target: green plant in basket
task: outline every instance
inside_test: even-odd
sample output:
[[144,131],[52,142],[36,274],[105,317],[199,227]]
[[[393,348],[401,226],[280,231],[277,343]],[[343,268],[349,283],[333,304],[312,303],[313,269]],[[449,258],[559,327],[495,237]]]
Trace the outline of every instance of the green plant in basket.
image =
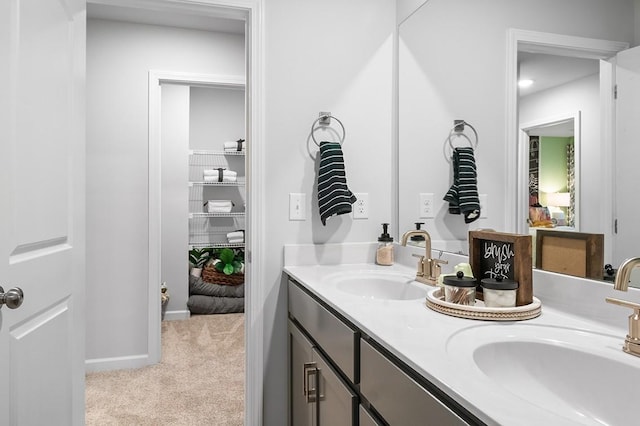
[[229,248],[222,248],[216,253],[217,261],[214,261],[214,265],[217,271],[221,272],[227,275],[243,273],[244,268],[243,257],[243,253],[240,251],[236,251]]
[[212,255],[212,250],[209,248],[194,248],[189,251],[189,261],[191,265],[195,268],[203,268]]

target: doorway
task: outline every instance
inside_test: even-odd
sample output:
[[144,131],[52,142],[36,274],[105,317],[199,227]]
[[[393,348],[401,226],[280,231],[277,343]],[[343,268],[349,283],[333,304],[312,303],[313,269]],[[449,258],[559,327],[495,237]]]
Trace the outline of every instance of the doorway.
[[[187,22],[197,25],[228,24],[232,21],[240,24],[247,34],[245,55],[241,55],[243,72],[246,68],[252,82],[248,92],[251,102],[247,104],[247,139],[255,143],[255,149],[247,155],[247,162],[251,162],[256,173],[248,180],[254,191],[250,197],[256,201],[248,200],[247,228],[254,238],[247,238],[246,245],[253,256],[246,266],[247,280],[261,276],[260,234],[262,230],[258,219],[263,208],[262,200],[258,196],[262,184],[259,180],[259,172],[263,159],[262,150],[259,144],[263,114],[261,106],[262,96],[260,82],[262,62],[258,51],[260,35],[260,0],[250,1],[231,0],[223,1],[213,1],[209,4],[178,4],[169,1],[159,0],[151,3],[147,1],[109,1],[109,5],[119,8],[130,20],[142,19],[143,24],[150,24],[149,19],[163,19],[169,16],[173,21],[164,23],[175,29]],[[121,323],[104,325],[108,330],[96,344],[96,353],[107,353],[106,357],[96,360],[91,360],[93,353],[87,353],[89,369],[105,369],[128,368],[152,364],[159,360],[160,300],[159,284],[160,250],[160,219],[150,217],[139,221],[128,233],[149,234],[142,245],[137,241],[134,248],[121,241],[114,242],[132,258],[136,259],[142,272],[139,279],[129,279],[128,291],[133,289],[136,293],[130,300],[147,300],[149,305],[137,313],[124,307],[115,319]],[[248,423],[260,424],[262,381],[262,341],[259,337],[260,331],[252,324],[262,324],[260,308],[262,295],[257,285],[248,289],[245,332],[246,358],[246,418]],[[139,148],[130,143],[131,134],[117,128],[105,129],[111,136],[109,142],[122,145],[119,162],[133,162],[144,171],[144,166],[149,163],[144,182],[154,183],[148,176],[158,176],[159,162],[135,161]],[[106,323],[112,319],[108,311],[92,312],[91,300],[88,299],[89,333],[93,332],[91,323],[96,320]],[[160,195],[158,191],[148,191],[149,199],[145,199],[142,209],[151,213],[154,206],[159,205]],[[109,342],[119,338],[119,342],[131,346],[121,351],[140,355],[120,357]],[[89,17],[96,17],[95,13],[105,4],[100,0],[89,3]],[[112,178],[123,179],[119,165],[112,167]],[[101,245],[118,236],[102,235],[95,244]],[[97,254],[93,267],[111,260]],[[118,108],[125,108],[136,100],[129,96]],[[134,114],[130,119],[144,122],[144,114]],[[125,335],[115,336],[119,330],[128,327],[136,330],[125,330]],[[126,202],[121,201],[123,209],[135,213]],[[130,42],[120,44],[121,49],[130,48]],[[94,280],[90,286],[97,288],[103,287]],[[112,280],[112,288],[120,284],[119,280]],[[146,333],[140,334],[140,326],[147,327]],[[99,153],[105,159],[114,153]],[[129,181],[129,187],[138,186],[136,182]],[[116,262],[115,269],[122,268],[122,263]],[[161,65],[151,68],[170,69]],[[110,90],[107,84],[99,90]],[[91,224],[92,229],[101,227],[97,224]],[[95,297],[97,305],[102,297]],[[152,139],[154,130],[147,136]],[[109,352],[117,354],[110,358]],[[127,194],[120,192],[120,198]],[[237,74],[228,71],[224,74]]]
[[576,177],[580,175],[580,164],[574,160],[580,157],[581,136],[580,125],[580,111],[538,120],[520,125],[520,144],[528,148],[528,198],[529,212],[527,224],[529,228],[543,227],[579,231],[580,205],[580,182]]

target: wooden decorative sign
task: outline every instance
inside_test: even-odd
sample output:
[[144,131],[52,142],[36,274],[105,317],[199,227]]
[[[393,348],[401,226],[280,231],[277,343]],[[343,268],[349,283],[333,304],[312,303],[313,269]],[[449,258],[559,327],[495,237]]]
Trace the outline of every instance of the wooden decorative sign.
[[482,279],[499,277],[506,279],[517,281],[519,285],[516,297],[516,306],[523,306],[533,302],[532,268],[532,243],[531,236],[490,231],[469,231],[469,257],[474,275],[478,281],[477,297],[482,299],[482,289],[480,285]]

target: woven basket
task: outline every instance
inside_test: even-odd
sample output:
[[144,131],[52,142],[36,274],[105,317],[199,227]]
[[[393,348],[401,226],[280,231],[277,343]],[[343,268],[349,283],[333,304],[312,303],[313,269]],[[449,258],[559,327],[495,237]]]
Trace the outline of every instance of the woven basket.
[[244,283],[244,274],[235,274],[227,275],[216,270],[213,265],[209,265],[203,269],[202,274],[202,281],[210,283],[224,285],[239,285]]

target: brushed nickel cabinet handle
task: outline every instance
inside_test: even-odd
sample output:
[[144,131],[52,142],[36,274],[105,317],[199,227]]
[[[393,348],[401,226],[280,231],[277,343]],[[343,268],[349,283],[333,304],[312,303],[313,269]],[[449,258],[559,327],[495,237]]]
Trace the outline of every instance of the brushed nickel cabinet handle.
[[[315,361],[310,363],[304,363],[303,368],[303,393],[306,398],[306,403],[311,403],[316,402],[317,382],[317,374],[318,370]],[[313,384],[313,388],[311,385],[311,376],[314,379]]]

